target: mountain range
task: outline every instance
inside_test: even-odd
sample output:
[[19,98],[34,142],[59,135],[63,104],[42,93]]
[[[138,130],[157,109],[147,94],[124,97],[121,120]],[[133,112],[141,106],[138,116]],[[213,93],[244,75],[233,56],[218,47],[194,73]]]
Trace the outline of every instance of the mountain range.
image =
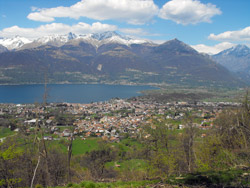
[[114,43],[118,43],[126,45],[136,44],[147,43],[151,43],[150,41],[139,39],[133,39],[129,37],[123,36],[115,32],[110,32],[98,33],[83,35],[77,35],[71,32],[65,35],[58,35],[58,34],[46,36],[37,39],[31,40],[23,37],[17,36],[16,36],[12,38],[0,38],[0,45],[4,46],[9,50],[20,50],[33,48],[38,47],[44,45],[48,45],[60,47],[61,46],[72,40],[78,40],[83,41],[87,43],[91,43],[93,45],[97,47],[110,42]]
[[44,37],[30,41],[25,40],[21,37],[17,37],[12,39],[0,39],[0,44],[5,47],[0,54],[0,84],[23,83],[43,83],[45,74],[49,83],[100,83],[123,84],[176,84],[198,86],[202,85],[217,86],[242,86],[243,84],[240,80],[224,67],[212,60],[210,56],[204,55],[199,53],[188,45],[176,39],[171,40],[159,45],[147,40],[137,39],[119,35],[115,32],[100,33],[85,35],[78,35],[71,33],[64,35],[53,35]]

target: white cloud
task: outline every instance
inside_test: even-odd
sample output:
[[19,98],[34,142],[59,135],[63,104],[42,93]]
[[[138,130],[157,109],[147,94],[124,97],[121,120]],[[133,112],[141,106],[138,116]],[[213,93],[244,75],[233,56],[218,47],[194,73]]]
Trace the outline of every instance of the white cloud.
[[63,7],[63,6],[38,10],[32,9],[37,11],[30,13],[27,17],[32,20],[45,22],[49,22],[54,21],[56,17],[67,17],[75,19],[79,19],[81,17],[85,17],[97,20],[106,20],[113,19],[126,22],[132,24],[143,24],[146,22],[151,20],[158,12],[158,7],[155,5],[153,0],[83,0],[69,7]]
[[159,17],[164,19],[171,20],[179,24],[187,25],[188,24],[196,24],[202,22],[206,22],[210,23],[213,16],[221,14],[221,13],[220,9],[216,7],[217,6],[210,3],[206,4],[202,4],[199,0],[172,0],[168,2],[161,8],[161,9],[159,13]]
[[119,31],[125,34],[137,36],[159,36],[159,34],[155,33],[150,33],[141,28],[123,28],[119,29]]
[[216,45],[212,46],[203,45],[205,44],[192,45],[192,47],[196,50],[201,53],[214,54],[216,54],[222,51],[232,47],[236,45],[236,44],[231,43],[227,42],[223,42]]
[[141,28],[122,28],[118,30],[122,32],[122,33],[136,35],[147,35],[148,33]]
[[[37,12],[29,14],[30,15],[32,15],[32,20],[44,22],[51,22],[55,20],[53,17],[49,17],[45,15],[41,14]],[[29,20],[30,18],[28,15]]]
[[13,26],[8,28],[6,28],[0,31],[0,35],[1,37],[10,38],[19,35],[26,38],[31,39],[35,39],[43,36],[55,34],[65,34],[69,32],[72,32],[78,34],[99,33],[99,32],[112,31],[117,30],[117,26],[113,25],[105,24],[99,23],[101,22],[96,22],[91,25],[90,25],[86,23],[80,22],[76,24],[71,26],[72,25],[68,25],[61,23],[54,23],[50,24],[42,25],[36,28],[22,28],[17,26]]
[[166,40],[151,40],[152,42],[158,44],[162,44],[166,42]]
[[33,6],[31,8],[32,11],[40,11],[42,10],[37,7]]
[[248,27],[247,27],[241,30],[235,31],[227,31],[220,34],[216,35],[212,33],[213,34],[210,34],[208,38],[213,40],[224,41],[250,41],[250,26]]

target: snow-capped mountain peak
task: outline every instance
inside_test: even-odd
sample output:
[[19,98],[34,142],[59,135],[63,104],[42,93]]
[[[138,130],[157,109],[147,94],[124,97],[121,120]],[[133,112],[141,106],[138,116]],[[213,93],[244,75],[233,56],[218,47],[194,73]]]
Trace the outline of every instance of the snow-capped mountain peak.
[[7,48],[9,50],[13,50],[17,49],[21,47],[25,44],[31,43],[32,41],[26,38],[18,36],[16,36],[12,38],[0,38],[0,44]]
[[57,34],[45,36],[40,38],[36,40],[35,41],[39,43],[45,44],[50,43],[56,43],[54,42],[61,44],[63,44],[69,41],[70,40],[72,40],[78,37],[74,34],[70,32],[71,33],[69,33],[65,35],[59,35]]
[[71,32],[70,32],[67,34],[68,40],[72,40],[78,37],[77,36],[77,35]]
[[116,37],[117,38],[121,38],[127,40],[131,39],[127,37],[125,37],[120,35],[114,31],[106,31],[108,32],[100,33],[96,33],[91,35],[91,37],[95,39],[100,41],[103,40]]
[[242,45],[241,44],[237,45],[233,47],[223,51],[218,54],[220,54],[225,56],[230,55],[232,55],[238,57],[245,56],[250,54],[250,47],[249,49],[246,45]]
[[96,47],[97,48],[102,45],[104,44],[113,43],[117,43],[129,46],[129,45],[133,44],[152,43],[151,41],[141,39],[137,39],[121,35],[113,31],[109,31],[102,33],[98,33],[81,35],[77,35],[71,32],[67,34],[63,35],[56,34],[44,36],[40,38],[36,39],[32,41],[23,37],[17,36],[13,38],[10,39],[6,38],[0,39],[0,44],[11,50],[33,48],[43,45],[61,46],[65,44],[70,41],[75,41],[73,40],[78,39],[88,43]]
[[113,31],[106,31],[108,32],[101,33],[97,33],[85,35],[80,35],[79,38],[85,42],[87,42],[93,45],[97,48],[102,45],[105,44],[112,43],[116,43],[125,45],[130,46],[128,45],[135,44],[150,43],[150,41],[141,39],[135,39],[125,36],[123,36]]

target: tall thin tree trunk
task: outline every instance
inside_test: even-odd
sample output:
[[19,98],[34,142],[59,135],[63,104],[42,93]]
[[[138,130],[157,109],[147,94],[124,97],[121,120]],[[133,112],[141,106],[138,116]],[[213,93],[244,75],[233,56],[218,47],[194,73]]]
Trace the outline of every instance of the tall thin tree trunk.
[[68,182],[71,182],[71,178],[70,165],[72,153],[72,145],[73,139],[71,134],[70,141],[70,142],[68,146]]
[[38,168],[40,163],[40,155],[39,155],[37,164],[35,169],[33,175],[31,183],[30,188],[33,188],[33,185],[36,174]]
[[45,166],[46,178],[45,182],[46,180],[46,185],[49,186],[50,186],[50,176],[49,169],[48,158],[48,154],[46,145],[45,141],[43,137],[44,137],[44,134],[42,130],[42,137],[43,151],[45,162]]

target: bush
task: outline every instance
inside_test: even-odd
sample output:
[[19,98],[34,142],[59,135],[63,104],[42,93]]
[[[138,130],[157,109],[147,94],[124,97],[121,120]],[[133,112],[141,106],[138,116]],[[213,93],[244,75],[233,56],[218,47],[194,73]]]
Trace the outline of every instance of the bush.
[[43,186],[39,184],[38,184],[34,187],[37,188],[43,188]]
[[94,183],[90,181],[91,182],[86,181],[85,182],[81,182],[80,185],[81,187],[88,188],[96,188],[96,187],[95,183]]
[[73,183],[68,183],[66,187],[73,187]]

